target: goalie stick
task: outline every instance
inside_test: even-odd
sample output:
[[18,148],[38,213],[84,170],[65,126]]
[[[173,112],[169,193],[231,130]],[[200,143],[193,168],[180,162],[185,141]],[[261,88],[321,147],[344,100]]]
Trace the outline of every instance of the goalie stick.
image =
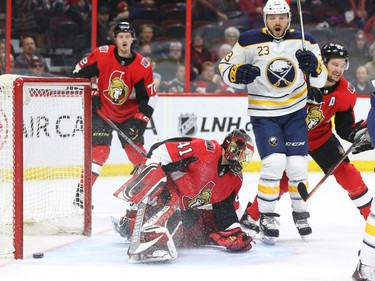
[[97,113],[101,116],[103,120],[107,122],[115,131],[139,153],[146,158],[148,158],[146,153],[139,148],[129,137],[125,135],[125,133],[120,130],[114,122],[107,117],[99,110],[97,110]]
[[330,168],[330,169],[318,183],[311,191],[310,193],[309,193],[305,184],[301,182],[298,184],[297,188],[299,193],[304,201],[307,201],[318,189],[336,169],[352,151],[355,146],[360,142],[367,132],[367,127],[362,133],[357,140],[352,143],[352,144],[337,162],[335,165]]
[[149,198],[147,195],[138,205],[137,213],[133,231],[130,241],[130,246],[128,249],[128,255],[133,255],[139,252],[139,249],[141,245],[141,240],[140,242],[141,235],[144,216],[146,211],[146,207],[148,203]]

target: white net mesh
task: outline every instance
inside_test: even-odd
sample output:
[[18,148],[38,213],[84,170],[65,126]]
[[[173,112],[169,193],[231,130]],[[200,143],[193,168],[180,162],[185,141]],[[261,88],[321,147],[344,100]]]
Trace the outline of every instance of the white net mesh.
[[[23,137],[23,223],[25,235],[37,234],[82,233],[83,229],[83,210],[73,205],[77,185],[80,179],[84,163],[84,130],[83,107],[84,85],[75,85],[72,81],[48,83],[41,78],[31,82],[25,82],[22,88],[22,93],[15,92],[13,81],[19,76],[11,75],[1,75],[0,80],[0,254],[13,253],[14,195],[14,172],[15,166],[14,155],[22,152],[14,146],[16,137]],[[14,135],[14,114],[16,110],[23,110],[23,136]],[[13,104],[13,94],[23,94],[23,105],[18,107]]]

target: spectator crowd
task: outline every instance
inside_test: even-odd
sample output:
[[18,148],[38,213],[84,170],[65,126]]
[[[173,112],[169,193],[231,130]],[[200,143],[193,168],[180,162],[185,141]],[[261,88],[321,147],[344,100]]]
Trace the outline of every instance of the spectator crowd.
[[[129,21],[136,30],[137,41],[136,50],[152,60],[158,91],[173,92],[185,92],[185,81],[183,73],[190,68],[190,91],[203,93],[236,92],[236,90],[223,86],[218,76],[217,66],[219,61],[237,41],[241,32],[250,29],[264,26],[262,12],[265,1],[259,0],[247,1],[193,0],[192,29],[190,51],[191,63],[189,68],[185,65],[185,53],[186,1],[172,0],[159,1],[155,0],[98,0],[96,46],[113,44],[113,29],[118,21]],[[12,47],[10,57],[10,72],[22,75],[55,76],[70,76],[73,66],[87,53],[91,51],[91,20],[92,8],[90,0],[41,0],[37,1],[21,0],[13,0],[12,21]],[[312,33],[320,45],[330,42],[340,43],[347,47],[350,55],[350,66],[345,76],[356,88],[359,94],[366,94],[374,90],[370,82],[375,76],[375,8],[371,0],[326,0],[304,0],[301,5],[305,31]],[[5,49],[5,15],[0,26],[0,74],[5,73],[6,58]],[[296,1],[291,0],[292,16],[292,28],[300,29],[298,13]],[[5,3],[0,5],[0,13],[5,14]],[[213,68],[213,75],[208,75],[208,70]]]

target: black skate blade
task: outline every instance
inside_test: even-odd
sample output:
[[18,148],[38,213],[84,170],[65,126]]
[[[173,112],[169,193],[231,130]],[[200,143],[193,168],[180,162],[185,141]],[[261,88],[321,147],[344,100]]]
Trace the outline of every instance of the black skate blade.
[[306,201],[309,195],[307,189],[306,185],[304,183],[300,182],[297,187],[299,193],[303,200]]

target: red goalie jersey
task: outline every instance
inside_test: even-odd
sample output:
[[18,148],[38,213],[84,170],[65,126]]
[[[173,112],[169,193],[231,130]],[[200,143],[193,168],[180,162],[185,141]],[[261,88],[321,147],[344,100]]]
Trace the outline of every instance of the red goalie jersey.
[[225,200],[233,193],[237,195],[242,184],[242,173],[235,175],[230,171],[227,165],[221,165],[222,149],[221,145],[215,140],[207,140],[195,138],[176,138],[167,141],[156,147],[152,147],[149,153],[152,159],[163,159],[161,165],[170,179],[168,183],[174,185],[177,189],[180,196],[181,210],[200,207],[205,205],[212,204]]
[[[121,123],[133,116],[139,111],[149,118],[152,116],[154,106],[150,98],[156,96],[156,92],[153,83],[153,77],[151,64],[144,57],[137,53],[134,58],[128,59],[120,57],[115,50],[116,46],[110,46],[102,46],[94,50],[92,54],[84,58],[77,64],[73,73],[77,76],[81,77],[90,78],[98,75],[100,70],[100,75],[98,81],[98,87],[101,104],[101,111],[112,120],[118,123]],[[135,88],[136,95],[133,93]]]
[[216,140],[207,140],[196,138],[174,138],[153,146],[150,150],[149,154],[151,161],[155,160],[160,163],[167,176],[167,188],[177,190],[181,211],[192,209],[212,204],[213,211],[216,223],[219,229],[224,229],[238,221],[236,210],[239,206],[238,197],[238,193],[242,185],[243,178],[241,172],[234,175],[227,165],[222,165],[222,147]]

